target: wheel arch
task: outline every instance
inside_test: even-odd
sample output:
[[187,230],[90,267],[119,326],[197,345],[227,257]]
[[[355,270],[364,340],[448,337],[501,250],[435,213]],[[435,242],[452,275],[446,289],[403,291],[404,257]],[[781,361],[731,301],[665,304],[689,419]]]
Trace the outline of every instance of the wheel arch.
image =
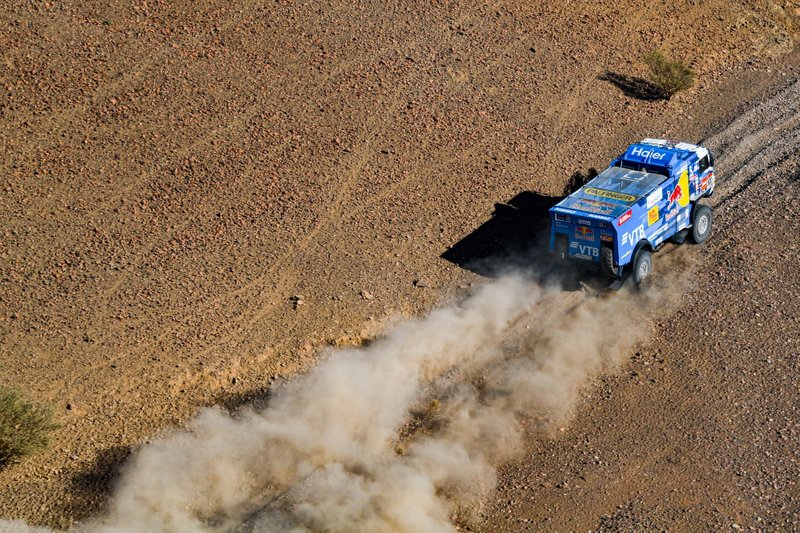
[[650,252],[653,253],[655,249],[651,243],[646,239],[641,239],[637,244],[635,248],[631,257],[631,260],[634,261],[636,257],[640,250],[645,249]]

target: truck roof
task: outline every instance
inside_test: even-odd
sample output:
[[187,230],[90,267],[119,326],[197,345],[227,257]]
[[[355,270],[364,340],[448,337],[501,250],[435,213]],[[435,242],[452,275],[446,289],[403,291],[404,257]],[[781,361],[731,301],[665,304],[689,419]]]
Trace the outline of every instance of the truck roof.
[[609,167],[580,189],[558,203],[555,207],[590,213],[610,217],[617,217],[623,213],[642,197],[654,190],[666,179],[664,175],[627,169],[619,167]]
[[653,171],[669,175],[669,169],[677,170],[682,162],[688,161],[694,157],[701,158],[708,153],[706,149],[700,146],[683,142],[674,142],[661,139],[653,139],[649,138],[629,146],[625,152],[619,159],[623,166],[637,170]]

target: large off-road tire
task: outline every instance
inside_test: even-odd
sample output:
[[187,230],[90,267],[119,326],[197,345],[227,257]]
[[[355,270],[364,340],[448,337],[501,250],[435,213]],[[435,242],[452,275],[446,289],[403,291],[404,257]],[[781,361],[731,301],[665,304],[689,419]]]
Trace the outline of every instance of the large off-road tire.
[[637,288],[641,288],[648,280],[652,272],[652,253],[645,248],[640,248],[636,255],[632,264],[633,271],[632,275],[634,283]]
[[556,235],[554,249],[555,260],[557,264],[564,265],[568,262],[568,239],[566,235]]
[[696,205],[694,210],[691,230],[692,240],[697,244],[703,243],[709,236],[711,232],[713,218],[711,209],[707,206],[703,205]]
[[610,246],[602,245],[600,251],[600,264],[602,272],[606,275],[613,278],[618,277],[619,271],[619,267],[614,265],[613,256],[613,250]]

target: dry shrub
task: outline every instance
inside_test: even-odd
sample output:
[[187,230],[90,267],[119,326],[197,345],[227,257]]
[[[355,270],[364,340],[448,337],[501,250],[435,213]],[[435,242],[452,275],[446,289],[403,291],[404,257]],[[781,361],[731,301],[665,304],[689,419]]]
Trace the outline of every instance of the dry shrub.
[[680,60],[671,60],[658,50],[653,50],[644,56],[643,60],[648,66],[651,72],[651,81],[665,99],[669,99],[679,91],[688,89],[693,85],[695,72]]
[[32,454],[46,447],[49,441],[49,432],[57,426],[53,422],[52,409],[47,406],[35,403],[17,390],[0,386],[0,466],[13,462],[21,458]]

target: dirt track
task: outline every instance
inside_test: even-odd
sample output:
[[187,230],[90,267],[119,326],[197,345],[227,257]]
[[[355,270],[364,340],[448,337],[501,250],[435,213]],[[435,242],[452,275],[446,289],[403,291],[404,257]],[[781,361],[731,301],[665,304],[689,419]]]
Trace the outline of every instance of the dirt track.
[[[493,205],[528,189],[544,197],[557,197],[570,175],[604,163],[628,141],[648,134],[697,139],[767,87],[798,74],[790,60],[770,60],[789,50],[797,16],[790,2],[781,11],[762,1],[745,10],[721,1],[675,7],[687,15],[679,21],[648,1],[623,6],[597,1],[580,7],[459,6],[372,7],[276,5],[232,9],[176,3],[133,6],[118,10],[92,5],[21,4],[4,7],[2,118],[3,222],[0,377],[55,405],[63,425],[50,452],[0,472],[0,514],[59,526],[97,512],[128,449],[171,423],[184,421],[198,406],[220,402],[233,407],[263,392],[269,382],[310,367],[316,345],[357,343],[393,317],[424,311],[456,287],[480,278],[439,257],[488,219]],[[655,44],[694,60],[702,79],[697,89],[668,103],[629,96],[625,77],[643,73],[636,58]],[[732,158],[735,139],[708,139]],[[503,527],[503,507],[488,522]],[[574,435],[589,431],[579,417]],[[612,73],[617,84],[597,78]],[[738,289],[738,279],[721,286]],[[732,507],[726,516],[745,515]]]
[[576,421],[551,441],[531,443],[529,458],[506,469],[496,503],[483,522],[486,530],[602,530],[606,531],[721,530],[744,527],[765,531],[792,531],[800,528],[800,455],[800,413],[796,386],[800,340],[800,280],[795,267],[800,259],[798,203],[800,188],[800,82],[794,82],[772,99],[746,113],[706,141],[720,155],[718,168],[724,179],[711,203],[716,208],[715,237],[705,250],[694,249],[696,279],[686,287],[679,310],[656,324],[653,339],[639,350],[621,375],[612,375],[588,393]]

